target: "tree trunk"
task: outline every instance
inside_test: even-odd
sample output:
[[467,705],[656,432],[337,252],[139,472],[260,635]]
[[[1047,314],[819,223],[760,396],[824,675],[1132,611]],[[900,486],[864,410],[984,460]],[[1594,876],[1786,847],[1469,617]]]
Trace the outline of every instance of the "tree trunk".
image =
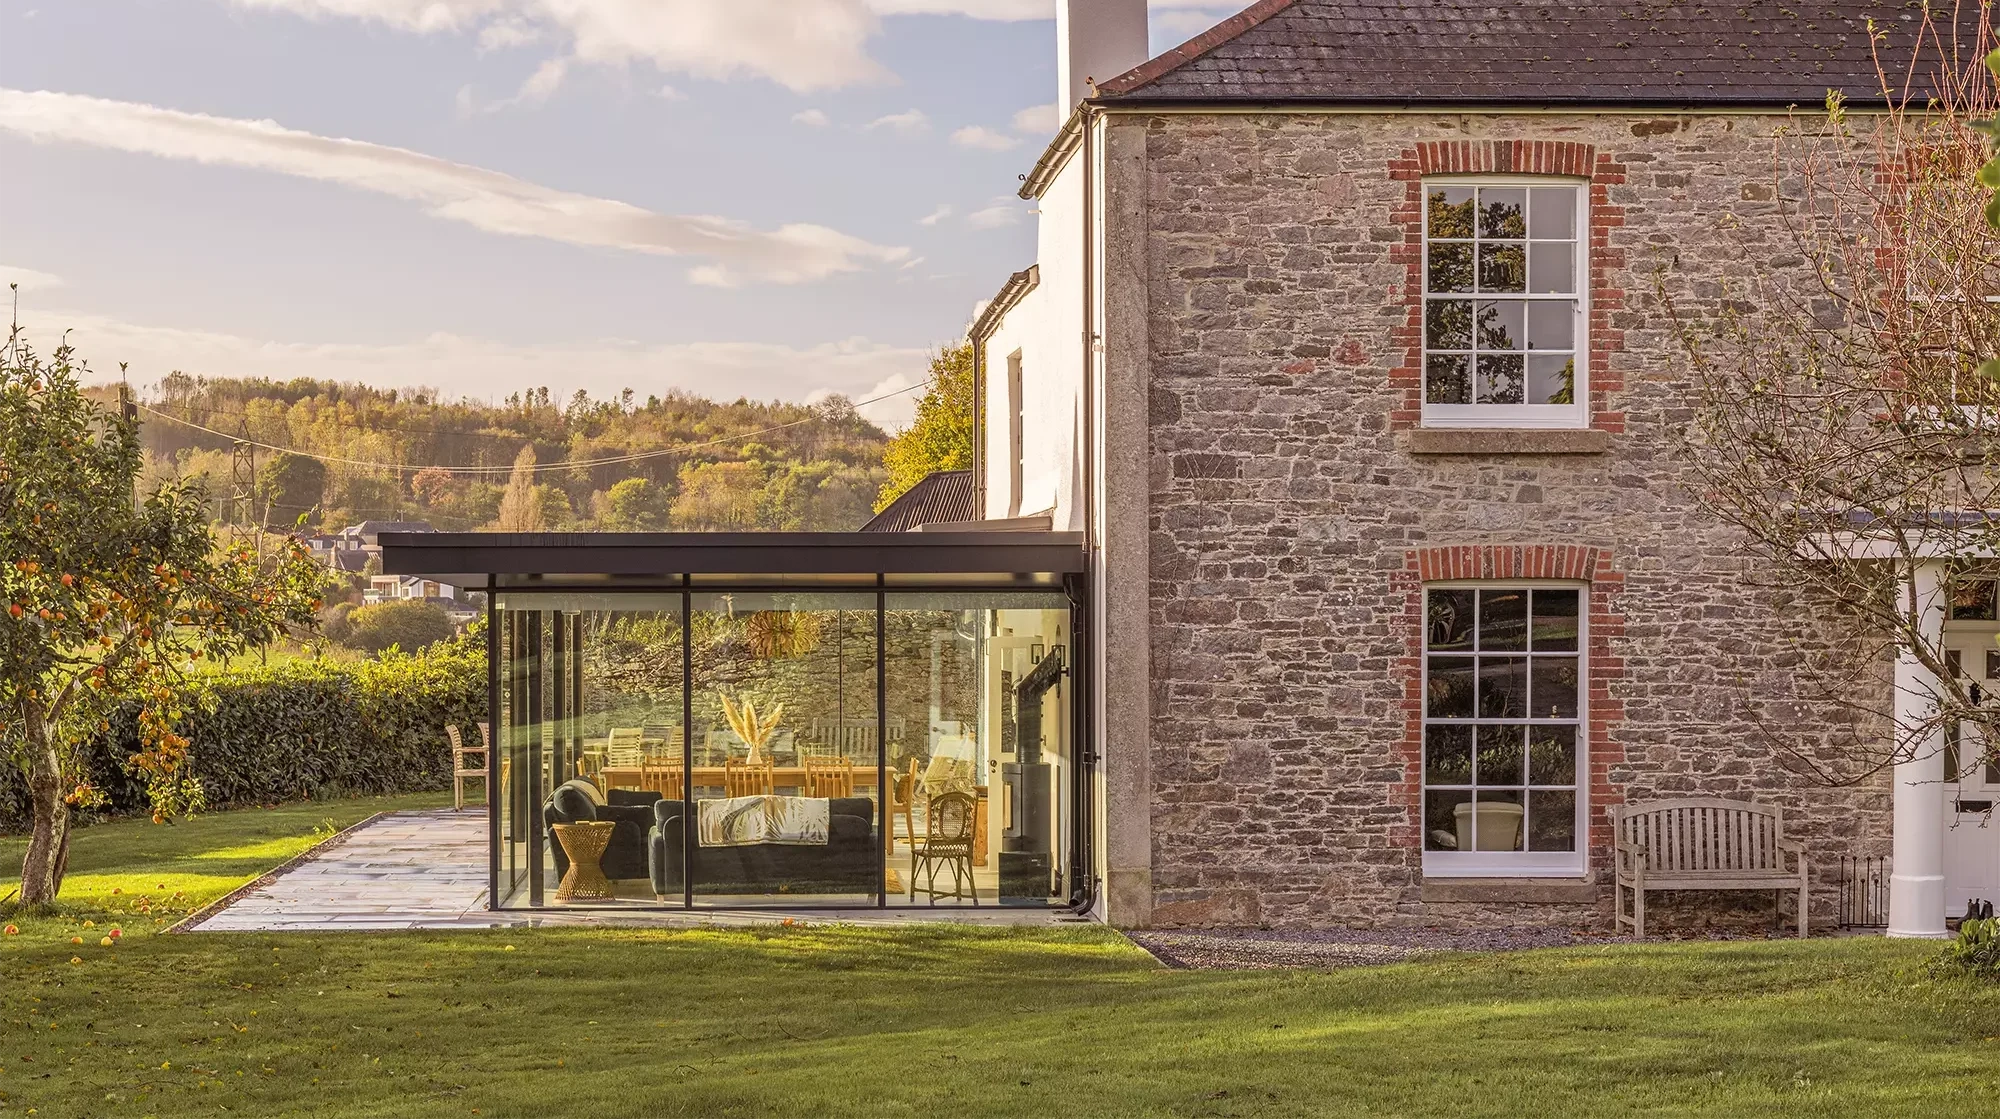
[[30,761],[28,782],[32,813],[31,835],[21,870],[21,903],[27,907],[52,904],[58,895],[66,869],[70,821],[69,809],[63,798],[61,764],[50,728],[38,721],[30,721],[28,750]]

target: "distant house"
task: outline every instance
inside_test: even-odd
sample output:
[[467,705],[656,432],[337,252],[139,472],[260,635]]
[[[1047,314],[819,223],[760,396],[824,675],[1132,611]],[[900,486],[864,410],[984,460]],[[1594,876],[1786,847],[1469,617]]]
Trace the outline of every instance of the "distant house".
[[427,521],[366,520],[330,535],[316,535],[303,538],[314,558],[324,563],[335,573],[358,574],[365,570],[369,558],[379,558],[381,551],[379,536],[385,532],[429,533],[436,531]]

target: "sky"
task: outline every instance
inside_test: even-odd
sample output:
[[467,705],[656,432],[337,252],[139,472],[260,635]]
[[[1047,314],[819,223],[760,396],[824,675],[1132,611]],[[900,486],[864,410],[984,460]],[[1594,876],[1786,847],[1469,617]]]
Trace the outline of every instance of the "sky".
[[[1053,0],[0,0],[0,284],[18,283],[19,321],[36,349],[50,350],[64,333],[102,381],[126,372],[141,387],[174,370],[209,376],[313,377],[412,387],[493,402],[524,388],[647,395],[676,387],[719,399],[868,399],[922,384],[928,353],[960,339],[978,304],[1034,258],[1033,212],[1014,192],[1056,129]],[[1203,0],[1151,0],[1151,48],[1168,50],[1239,7]],[[908,421],[917,393],[901,392],[863,410],[891,427]]]

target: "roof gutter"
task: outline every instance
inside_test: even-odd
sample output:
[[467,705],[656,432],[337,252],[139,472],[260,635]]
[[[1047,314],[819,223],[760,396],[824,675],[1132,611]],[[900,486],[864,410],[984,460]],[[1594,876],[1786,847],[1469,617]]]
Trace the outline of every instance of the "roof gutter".
[[1081,142],[1085,102],[1081,102],[1070,115],[1034,166],[1024,177],[1018,196],[1025,200],[1038,200]]
[[[1532,102],[1354,98],[1344,97],[1264,99],[1218,98],[1123,97],[1093,101],[1098,112],[1193,113],[1312,113],[1409,114],[1614,115],[1634,113],[1739,114],[1769,115],[1796,112],[1806,108],[1823,112],[1823,101],[1766,101],[1750,99],[1731,99],[1700,102],[1677,99],[1563,102],[1545,99]],[[1853,113],[1886,113],[1897,109],[1887,104],[1857,104],[1849,100],[1842,108]]]

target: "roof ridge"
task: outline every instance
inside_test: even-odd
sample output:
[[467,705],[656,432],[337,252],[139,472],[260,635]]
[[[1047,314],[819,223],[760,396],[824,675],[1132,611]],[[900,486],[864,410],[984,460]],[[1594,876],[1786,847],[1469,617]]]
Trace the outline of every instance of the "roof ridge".
[[1159,55],[1125,73],[1095,85],[1096,94],[1123,95],[1144,86],[1231,41],[1294,4],[1297,0],[1258,0],[1254,4],[1188,40],[1180,46]]

